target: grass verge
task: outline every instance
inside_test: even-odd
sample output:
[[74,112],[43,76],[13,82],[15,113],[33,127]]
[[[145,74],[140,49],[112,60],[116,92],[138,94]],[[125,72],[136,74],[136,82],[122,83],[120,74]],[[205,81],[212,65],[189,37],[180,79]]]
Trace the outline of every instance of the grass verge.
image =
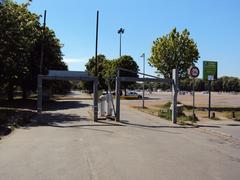
[[[147,113],[156,116],[169,120],[173,119],[172,118],[172,112],[170,108],[171,104],[171,102],[169,102],[162,105],[157,108],[150,108],[146,107],[143,109],[140,107],[133,107],[139,110]],[[182,112],[183,113],[178,113],[177,119],[178,119],[179,124],[191,124],[196,122],[197,120],[198,122],[198,117],[197,119],[196,115],[194,119],[193,116],[189,116]]]
[[235,112],[237,111],[229,111],[231,112],[226,112],[224,113],[225,117],[230,118],[228,119],[233,119],[237,121],[240,121],[240,111]]

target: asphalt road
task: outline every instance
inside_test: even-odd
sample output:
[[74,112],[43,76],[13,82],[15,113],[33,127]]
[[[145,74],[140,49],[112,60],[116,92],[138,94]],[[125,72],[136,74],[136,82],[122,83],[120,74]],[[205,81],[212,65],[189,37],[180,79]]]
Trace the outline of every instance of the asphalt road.
[[103,121],[96,123],[88,120],[91,109],[90,101],[85,100],[80,102],[74,101],[66,101],[61,103],[53,104],[49,107],[49,111],[35,117],[32,124],[25,128],[18,129],[11,135],[0,142],[0,179],[7,180],[42,180],[40,179],[49,180],[77,180],[81,179],[86,180],[127,180],[159,180],[163,179],[174,180],[200,180],[204,179],[209,180],[239,180],[240,174],[240,141],[232,141],[223,137],[194,128],[173,125],[169,122],[147,114],[129,108],[123,104],[121,114],[122,123],[115,123],[111,121]]

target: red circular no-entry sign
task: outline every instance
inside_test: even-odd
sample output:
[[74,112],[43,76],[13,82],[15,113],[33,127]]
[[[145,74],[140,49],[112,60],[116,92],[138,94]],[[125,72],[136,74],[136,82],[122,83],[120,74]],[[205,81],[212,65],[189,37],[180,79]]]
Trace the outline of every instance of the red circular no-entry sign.
[[198,68],[194,66],[190,67],[189,71],[189,75],[194,78],[197,78],[198,77],[200,72]]

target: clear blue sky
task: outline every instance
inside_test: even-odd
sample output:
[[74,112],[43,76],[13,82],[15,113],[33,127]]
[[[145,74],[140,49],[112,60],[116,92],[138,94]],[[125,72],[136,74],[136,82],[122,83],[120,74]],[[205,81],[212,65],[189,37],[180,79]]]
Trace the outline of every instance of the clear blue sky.
[[[95,54],[95,31],[96,11],[100,10],[99,53],[106,55],[107,58],[117,58],[119,55],[119,36],[116,31],[121,27],[125,29],[122,45],[122,54],[127,54],[132,56],[137,62],[142,70],[142,60],[140,56],[144,51],[148,58],[151,51],[152,43],[156,38],[168,33],[175,27],[181,32],[186,27],[190,32],[192,37],[198,46],[201,57],[198,64],[202,72],[202,60],[213,60],[219,62],[219,76],[227,75],[240,77],[240,0],[203,0],[199,1],[195,0],[126,0],[117,1],[111,0],[70,0],[66,1],[52,0],[33,0],[30,10],[38,14],[42,14],[45,9],[48,11],[47,18],[47,25],[51,28],[55,30],[56,34],[64,45],[63,51],[64,55],[64,59],[68,64],[70,70],[84,70],[86,61]],[[146,70],[147,73],[154,74],[155,69],[147,65]],[[23,0],[19,0],[16,2],[26,2]]]

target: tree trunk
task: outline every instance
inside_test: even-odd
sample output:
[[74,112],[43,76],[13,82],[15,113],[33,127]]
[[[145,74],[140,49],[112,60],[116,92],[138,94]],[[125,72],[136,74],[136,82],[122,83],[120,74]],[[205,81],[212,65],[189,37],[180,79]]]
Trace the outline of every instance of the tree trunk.
[[27,91],[25,87],[23,85],[22,88],[22,99],[25,100],[27,99]]
[[8,101],[13,101],[14,97],[14,89],[12,84],[10,83],[9,83],[7,88],[8,92],[7,93],[8,97]]

